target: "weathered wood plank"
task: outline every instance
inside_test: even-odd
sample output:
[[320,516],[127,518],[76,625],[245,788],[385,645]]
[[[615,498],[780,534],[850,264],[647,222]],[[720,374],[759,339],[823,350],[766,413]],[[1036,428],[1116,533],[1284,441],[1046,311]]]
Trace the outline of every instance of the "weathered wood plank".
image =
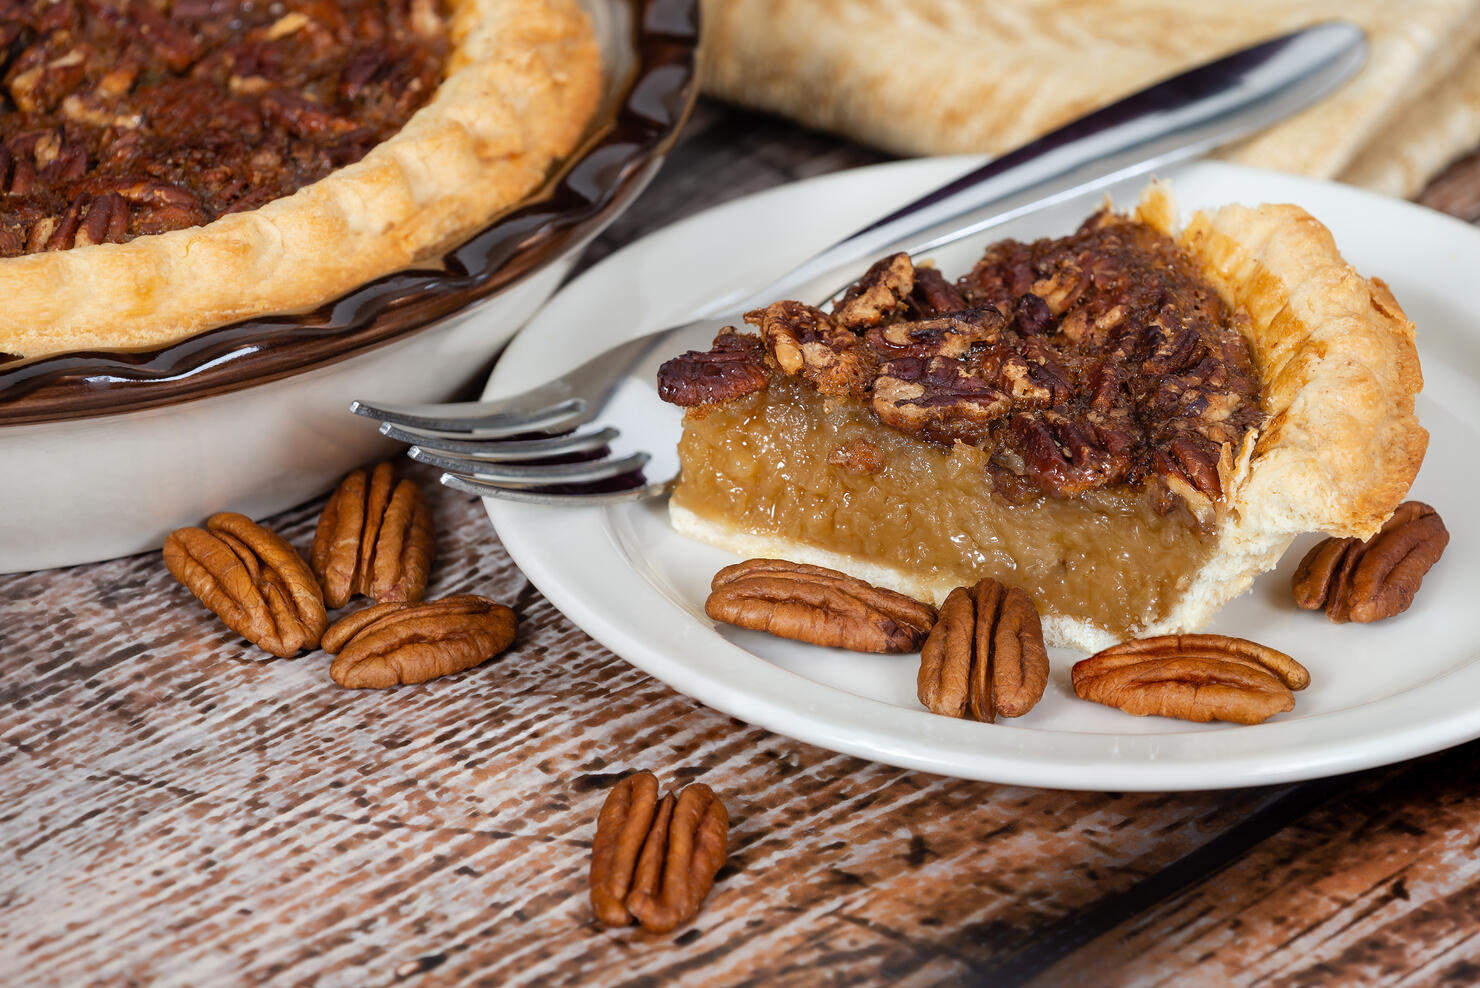
[[1204,983],[1235,986],[1474,985],[1480,978],[1480,750],[1474,743],[1391,770],[1360,775],[1336,798],[1265,841],[1230,868],[1121,925],[1040,976],[1039,985],[1152,986],[1185,984],[1190,966]]
[[[0,971],[24,971],[34,984],[119,983],[390,983],[401,965],[440,956],[436,983],[550,983],[617,970],[632,979],[694,973],[731,982],[812,984],[823,969],[842,982],[884,975],[918,985],[989,971],[1046,926],[1140,882],[1277,798],[1281,789],[1177,796],[1067,793],[971,783],[885,768],[777,737],[706,709],[654,682],[591,642],[529,587],[499,546],[475,501],[428,487],[442,534],[432,593],[472,590],[515,603],[523,629],[508,655],[465,675],[393,692],[341,691],[327,679],[327,656],[272,661],[219,626],[150,556],[0,581],[0,771],[7,797],[0,818],[0,851],[6,864]],[[668,938],[594,928],[585,897],[590,835],[604,790],[623,771],[652,767],[668,782],[702,778],[725,794],[735,820],[733,857],[698,923]],[[297,546],[309,542],[316,504],[274,520]]]

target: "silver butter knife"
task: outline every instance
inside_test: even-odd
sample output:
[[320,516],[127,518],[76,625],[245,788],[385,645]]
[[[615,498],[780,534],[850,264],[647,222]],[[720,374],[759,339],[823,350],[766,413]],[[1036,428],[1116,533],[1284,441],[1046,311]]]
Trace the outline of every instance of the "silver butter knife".
[[[608,350],[561,377],[524,392],[485,402],[408,406],[355,401],[350,410],[381,421],[383,434],[411,444],[410,457],[445,469],[443,484],[482,495],[546,504],[591,504],[663,494],[677,474],[668,439],[650,433],[654,388],[616,387],[655,355],[669,356],[688,346],[701,346],[746,310],[782,298],[829,299],[855,278],[861,260],[902,251],[918,256],[1035,211],[1201,154],[1253,133],[1321,100],[1354,75],[1366,59],[1366,40],[1361,29],[1347,22],[1327,22],[1249,47],[1149,87],[983,165],[863,227],[761,289],[714,300],[686,325],[655,330]],[[605,428],[573,432],[609,407]]]

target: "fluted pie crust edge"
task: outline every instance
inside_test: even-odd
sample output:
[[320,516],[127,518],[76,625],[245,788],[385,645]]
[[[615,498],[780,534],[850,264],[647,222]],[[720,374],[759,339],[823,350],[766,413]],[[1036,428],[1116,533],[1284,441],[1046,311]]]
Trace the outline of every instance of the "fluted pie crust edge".
[[[1226,603],[1247,590],[1258,575],[1274,567],[1297,534],[1314,531],[1339,536],[1371,537],[1404,499],[1423,460],[1428,438],[1413,412],[1422,381],[1412,324],[1381,279],[1361,277],[1342,257],[1327,227],[1295,205],[1228,206],[1193,216],[1184,230],[1176,230],[1177,212],[1165,183],[1152,183],[1137,208],[1136,217],[1175,238],[1232,309],[1248,312],[1247,338],[1259,376],[1266,420],[1237,450],[1225,446],[1219,468],[1225,498],[1215,503],[1215,550],[1165,617],[1140,631],[1146,636],[1196,631]],[[748,557],[774,557],[827,566],[939,605],[959,581],[955,576],[908,572],[886,564],[727,524],[670,503],[670,519],[678,533]],[[1051,645],[1098,651],[1122,637],[1084,620],[1048,611],[1042,615],[1045,640]]]
[[123,242],[0,259],[0,353],[29,357],[76,350],[153,348],[241,318],[309,309],[352,288],[440,253],[540,186],[554,161],[573,150],[597,105],[601,87],[600,54],[591,24],[574,0],[450,0],[448,74],[431,100],[394,136],[372,149],[363,159],[256,210],[224,216],[208,224]]

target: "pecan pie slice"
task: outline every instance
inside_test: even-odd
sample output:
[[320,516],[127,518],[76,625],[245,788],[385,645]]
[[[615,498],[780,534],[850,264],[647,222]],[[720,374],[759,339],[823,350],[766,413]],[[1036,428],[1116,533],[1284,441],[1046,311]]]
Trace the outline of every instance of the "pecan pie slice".
[[599,57],[592,28],[575,0],[275,0],[0,0],[0,289],[0,353],[27,357],[75,349],[157,346],[238,318],[310,308],[358,285],[436,255],[539,186],[553,161],[572,149],[594,110],[600,87]]
[[1296,206],[1225,207],[1176,233],[1169,193],[1154,184],[1131,216],[1101,211],[1066,238],[993,244],[972,270],[954,282],[900,254],[876,263],[829,311],[783,300],[745,316],[757,333],[723,332],[710,352],[681,355],[659,369],[660,393],[688,409],[680,449],[682,473],[669,510],[678,531],[749,556],[773,556],[824,565],[938,604],[951,589],[989,576],[1024,590],[1041,606],[1047,642],[1093,650],[1125,638],[1192,631],[1276,562],[1295,535],[1308,530],[1365,537],[1376,531],[1408,491],[1428,440],[1412,413],[1421,378],[1411,325],[1382,281],[1363,279],[1342,260],[1326,228]]

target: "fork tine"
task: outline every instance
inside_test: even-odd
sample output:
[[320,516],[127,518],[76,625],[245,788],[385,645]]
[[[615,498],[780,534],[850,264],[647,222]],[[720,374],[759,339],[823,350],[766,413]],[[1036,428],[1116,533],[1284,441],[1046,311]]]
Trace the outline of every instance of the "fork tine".
[[620,434],[617,429],[609,427],[590,432],[535,439],[454,438],[404,429],[387,423],[379,430],[389,438],[428,450],[463,455],[476,459],[491,461],[515,461],[547,458],[594,451],[606,446]]
[[566,397],[562,400],[539,400],[537,392],[529,392],[517,402],[479,402],[408,406],[382,405],[356,400],[351,403],[350,410],[356,414],[380,420],[384,433],[387,425],[443,434],[460,435],[475,432],[492,437],[532,432],[551,432],[573,428],[590,419],[591,413],[588,403],[580,398]]
[[590,483],[639,471],[652,457],[643,451],[616,459],[606,459],[572,463],[532,465],[501,464],[493,461],[448,456],[413,445],[407,452],[411,459],[457,473],[468,474],[495,484],[543,486]]
[[649,484],[639,478],[628,488],[609,489],[593,486],[587,490],[558,490],[503,487],[472,480],[458,473],[442,473],[440,483],[449,488],[481,496],[522,503],[565,506],[596,506],[643,499],[668,493],[674,479]]

